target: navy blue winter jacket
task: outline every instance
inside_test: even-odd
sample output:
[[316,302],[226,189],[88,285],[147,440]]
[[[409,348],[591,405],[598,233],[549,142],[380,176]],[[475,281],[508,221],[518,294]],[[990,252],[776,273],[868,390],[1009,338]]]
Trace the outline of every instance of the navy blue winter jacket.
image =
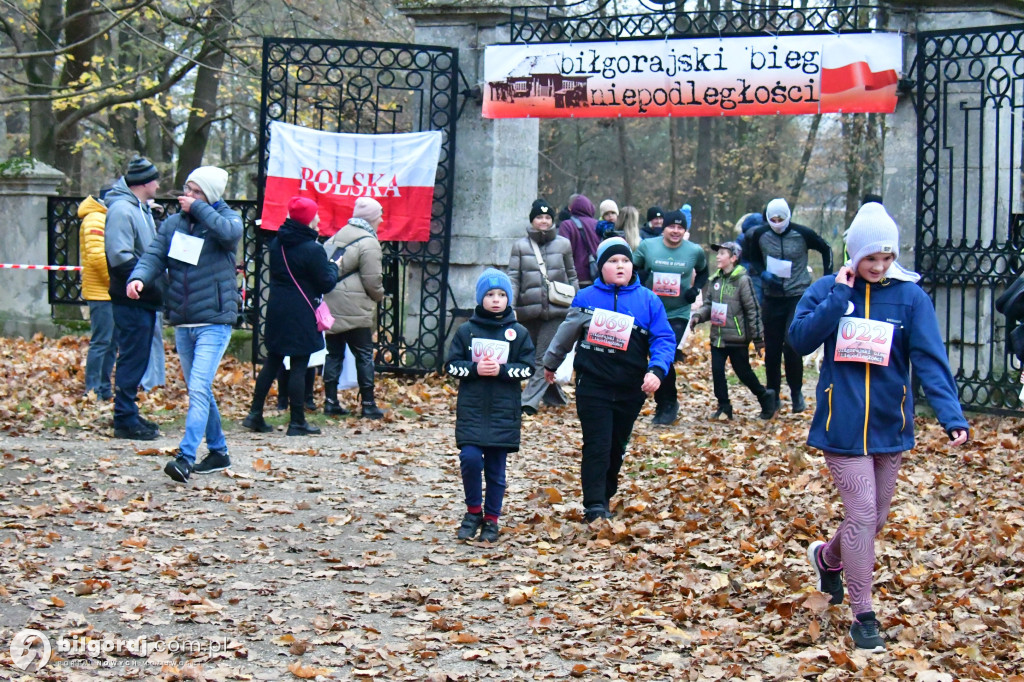
[[[903,452],[914,448],[913,399],[909,375],[911,364],[940,423],[948,433],[968,427],[959,403],[957,388],[948,361],[931,300],[916,283],[887,279],[872,285],[857,277],[853,288],[835,282],[835,275],[819,278],[800,298],[789,332],[789,342],[799,353],[807,355],[824,343],[824,359],[816,391],[817,403],[807,442],[813,447],[835,454],[861,455]],[[840,319],[845,316],[885,321],[895,325],[888,367],[858,362],[836,362],[834,358]]]
[[[129,280],[141,280],[144,285],[143,292],[154,285],[166,269],[168,280],[163,299],[169,323],[174,326],[184,324],[235,324],[240,302],[236,272],[236,249],[243,232],[241,216],[220,200],[213,206],[198,200],[193,203],[189,212],[180,212],[166,219],[160,227],[156,236],[130,275]],[[203,239],[203,245],[197,264],[193,265],[170,257],[169,252],[175,232]]]
[[[574,364],[578,390],[610,390],[609,396],[623,393],[640,393],[645,374],[649,371],[664,380],[675,353],[675,335],[669,323],[664,306],[657,295],[641,285],[635,273],[631,283],[620,287],[600,281],[578,292],[565,320],[559,327],[544,357],[543,366],[554,371],[578,341]],[[628,345],[624,351],[592,344],[586,340],[596,310],[607,310],[632,316],[634,320]]]

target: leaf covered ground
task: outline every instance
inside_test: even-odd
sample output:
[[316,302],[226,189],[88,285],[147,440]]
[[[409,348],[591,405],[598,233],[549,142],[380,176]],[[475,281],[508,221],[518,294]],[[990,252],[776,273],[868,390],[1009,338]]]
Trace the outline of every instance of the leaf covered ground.
[[[974,441],[954,452],[933,419],[918,417],[918,448],[907,456],[887,527],[878,543],[876,606],[890,646],[884,655],[853,652],[846,635],[850,614],[813,589],[804,549],[837,526],[842,511],[821,457],[803,445],[810,416],[783,413],[769,424],[756,419],[757,404],[740,385],[731,388],[737,421],[713,423],[707,351],[695,346],[680,367],[681,419],[670,429],[650,426],[651,401],[636,426],[612,522],[582,523],[578,481],[579,428],[572,406],[525,419],[522,451],[511,456],[502,537],[494,546],[453,541],[463,507],[453,432],[455,384],[439,377],[379,379],[379,398],[391,411],[384,422],[316,417],[324,435],[297,439],[240,430],[252,389],[252,368],[227,358],[216,383],[233,462],[231,471],[176,485],[160,472],[181,435],[186,398],[173,352],[168,351],[168,386],[144,396],[143,414],[161,423],[165,436],[151,444],[110,439],[111,407],[82,397],[84,340],[0,339],[0,668],[13,679],[277,680],[282,679],[476,680],[480,679],[689,680],[1024,680],[1024,504],[1022,500],[1022,419],[971,416]],[[24,627],[76,645],[33,675],[12,668],[9,642]]]

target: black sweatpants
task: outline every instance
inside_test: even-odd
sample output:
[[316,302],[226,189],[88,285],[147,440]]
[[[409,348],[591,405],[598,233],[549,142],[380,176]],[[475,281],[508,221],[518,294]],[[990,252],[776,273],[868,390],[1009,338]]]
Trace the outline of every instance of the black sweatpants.
[[781,387],[782,360],[784,356],[787,383],[793,395],[799,394],[802,390],[803,376],[802,356],[788,343],[788,329],[793,319],[796,307],[801,297],[774,297],[765,295],[762,310],[762,318],[764,329],[766,385],[778,394]]
[[576,396],[577,413],[581,424],[583,439],[581,467],[581,477],[584,507],[599,504],[606,504],[617,491],[619,474],[628,442],[635,422],[646,396],[639,391],[616,395],[614,391],[601,393],[578,392]]
[[734,371],[741,382],[751,390],[755,397],[761,398],[766,391],[749,364],[749,347],[733,346],[717,347],[711,346],[711,359],[714,394],[720,405],[730,405],[725,364],[727,360],[731,363]]

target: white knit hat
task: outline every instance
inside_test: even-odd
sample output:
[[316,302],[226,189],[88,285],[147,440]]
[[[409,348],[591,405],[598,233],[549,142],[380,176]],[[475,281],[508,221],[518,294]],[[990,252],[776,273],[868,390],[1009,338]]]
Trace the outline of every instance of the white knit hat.
[[615,201],[611,199],[606,199],[599,204],[599,210],[598,214],[599,218],[603,218],[604,214],[608,212],[613,212],[617,214],[619,213],[618,207]]
[[895,222],[882,205],[877,203],[868,203],[861,207],[852,221],[845,238],[851,268],[855,271],[859,263],[864,257],[876,253],[892,253],[895,259],[899,257],[899,231]]
[[850,260],[848,265],[856,273],[859,262],[864,258],[875,253],[891,253],[895,259],[886,276],[890,278],[917,282],[920,276],[904,269],[895,261],[900,255],[898,227],[893,219],[887,212],[882,204],[871,202],[861,206],[845,235],[845,241]]
[[218,167],[210,166],[201,166],[192,171],[185,182],[193,182],[198,185],[206,197],[209,204],[214,204],[221,199],[224,193],[228,178],[228,172]]

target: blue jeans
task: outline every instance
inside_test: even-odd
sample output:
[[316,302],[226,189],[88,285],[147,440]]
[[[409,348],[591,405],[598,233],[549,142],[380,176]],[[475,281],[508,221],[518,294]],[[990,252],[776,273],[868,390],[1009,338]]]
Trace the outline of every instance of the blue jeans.
[[217,368],[231,338],[231,326],[224,324],[212,324],[196,327],[176,327],[175,339],[180,362],[188,390],[189,401],[184,434],[179,446],[181,455],[191,463],[195,463],[197,450],[204,437],[210,451],[226,451],[227,447],[221,424],[221,417],[211,389]]
[[140,385],[146,392],[158,386],[164,386],[166,382],[165,369],[165,353],[163,333],[163,316],[161,312],[156,312],[155,317],[154,329],[151,343],[149,364],[143,377],[140,381]]
[[137,427],[139,413],[136,400],[139,385],[149,363],[151,342],[154,328],[155,312],[141,307],[112,303],[113,316],[115,325],[118,351],[114,384],[114,429]]
[[[462,449],[459,456],[466,503],[467,507],[480,507],[482,503],[485,516],[496,518],[500,516],[504,494],[506,489],[506,463],[507,453],[504,449],[493,447],[482,448],[472,445],[466,445]],[[486,496],[483,495],[481,473],[486,479]]]
[[114,367],[116,356],[116,346],[113,341],[114,333],[114,321],[111,301],[88,301],[91,335],[86,361],[85,388],[86,393],[93,391],[101,400],[108,400],[112,395],[111,375]]

